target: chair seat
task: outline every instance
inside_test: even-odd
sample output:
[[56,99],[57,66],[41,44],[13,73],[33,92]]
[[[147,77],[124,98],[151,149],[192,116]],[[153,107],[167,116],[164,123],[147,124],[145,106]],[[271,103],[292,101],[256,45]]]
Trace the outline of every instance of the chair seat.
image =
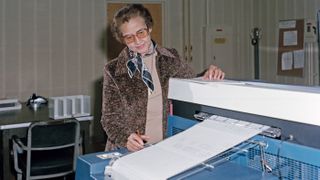
[[[73,165],[72,161],[73,157],[73,148],[67,151],[65,149],[63,150],[50,150],[37,152],[37,153],[31,156],[31,161],[32,165],[30,171],[31,176],[45,175],[58,173],[71,171],[69,170],[72,169]],[[24,172],[25,173],[27,165],[26,162],[26,153],[24,153],[22,157],[24,161],[21,161],[21,168]]]

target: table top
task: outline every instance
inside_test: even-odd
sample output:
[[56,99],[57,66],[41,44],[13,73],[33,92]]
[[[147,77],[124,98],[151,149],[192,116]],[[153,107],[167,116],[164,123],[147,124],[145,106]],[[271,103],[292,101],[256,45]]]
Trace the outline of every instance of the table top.
[[[29,126],[30,123],[40,121],[50,120],[49,113],[49,109],[47,105],[40,107],[36,110],[34,110],[26,105],[26,103],[22,103],[22,108],[18,110],[16,110],[4,111],[0,112],[0,130],[7,129],[17,128],[21,127],[25,127]],[[91,120],[93,119],[92,115],[91,116],[86,117],[75,118],[79,120],[80,121]]]

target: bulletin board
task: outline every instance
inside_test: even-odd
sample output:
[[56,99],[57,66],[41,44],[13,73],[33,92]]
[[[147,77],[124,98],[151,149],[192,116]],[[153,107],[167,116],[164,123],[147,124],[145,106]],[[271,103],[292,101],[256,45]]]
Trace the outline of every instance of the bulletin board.
[[279,34],[278,57],[278,66],[277,71],[278,75],[291,76],[299,77],[303,77],[304,61],[305,61],[304,56],[304,19],[299,19],[297,20],[287,20],[279,22]]

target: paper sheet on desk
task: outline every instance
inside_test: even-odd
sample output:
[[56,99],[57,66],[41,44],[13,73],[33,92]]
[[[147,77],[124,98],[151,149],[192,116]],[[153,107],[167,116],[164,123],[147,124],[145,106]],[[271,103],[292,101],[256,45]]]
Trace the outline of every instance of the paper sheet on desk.
[[261,132],[263,130],[253,129],[243,126],[239,126],[211,120],[206,120],[184,131],[157,144],[134,153],[130,154],[119,159],[112,165],[112,177],[117,180],[151,180],[149,179],[158,180],[164,180],[197,165],[210,158],[244,141]]

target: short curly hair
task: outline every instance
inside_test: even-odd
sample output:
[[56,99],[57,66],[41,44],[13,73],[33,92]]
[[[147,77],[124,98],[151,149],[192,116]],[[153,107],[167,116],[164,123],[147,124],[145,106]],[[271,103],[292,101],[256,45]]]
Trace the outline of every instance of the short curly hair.
[[148,9],[146,8],[141,4],[127,4],[127,5],[118,10],[115,14],[113,18],[113,21],[111,25],[111,31],[113,35],[118,41],[122,43],[122,34],[119,29],[121,25],[127,22],[129,22],[130,19],[134,17],[138,17],[139,16],[143,18],[148,29],[152,28],[153,24],[153,20],[151,15]]

